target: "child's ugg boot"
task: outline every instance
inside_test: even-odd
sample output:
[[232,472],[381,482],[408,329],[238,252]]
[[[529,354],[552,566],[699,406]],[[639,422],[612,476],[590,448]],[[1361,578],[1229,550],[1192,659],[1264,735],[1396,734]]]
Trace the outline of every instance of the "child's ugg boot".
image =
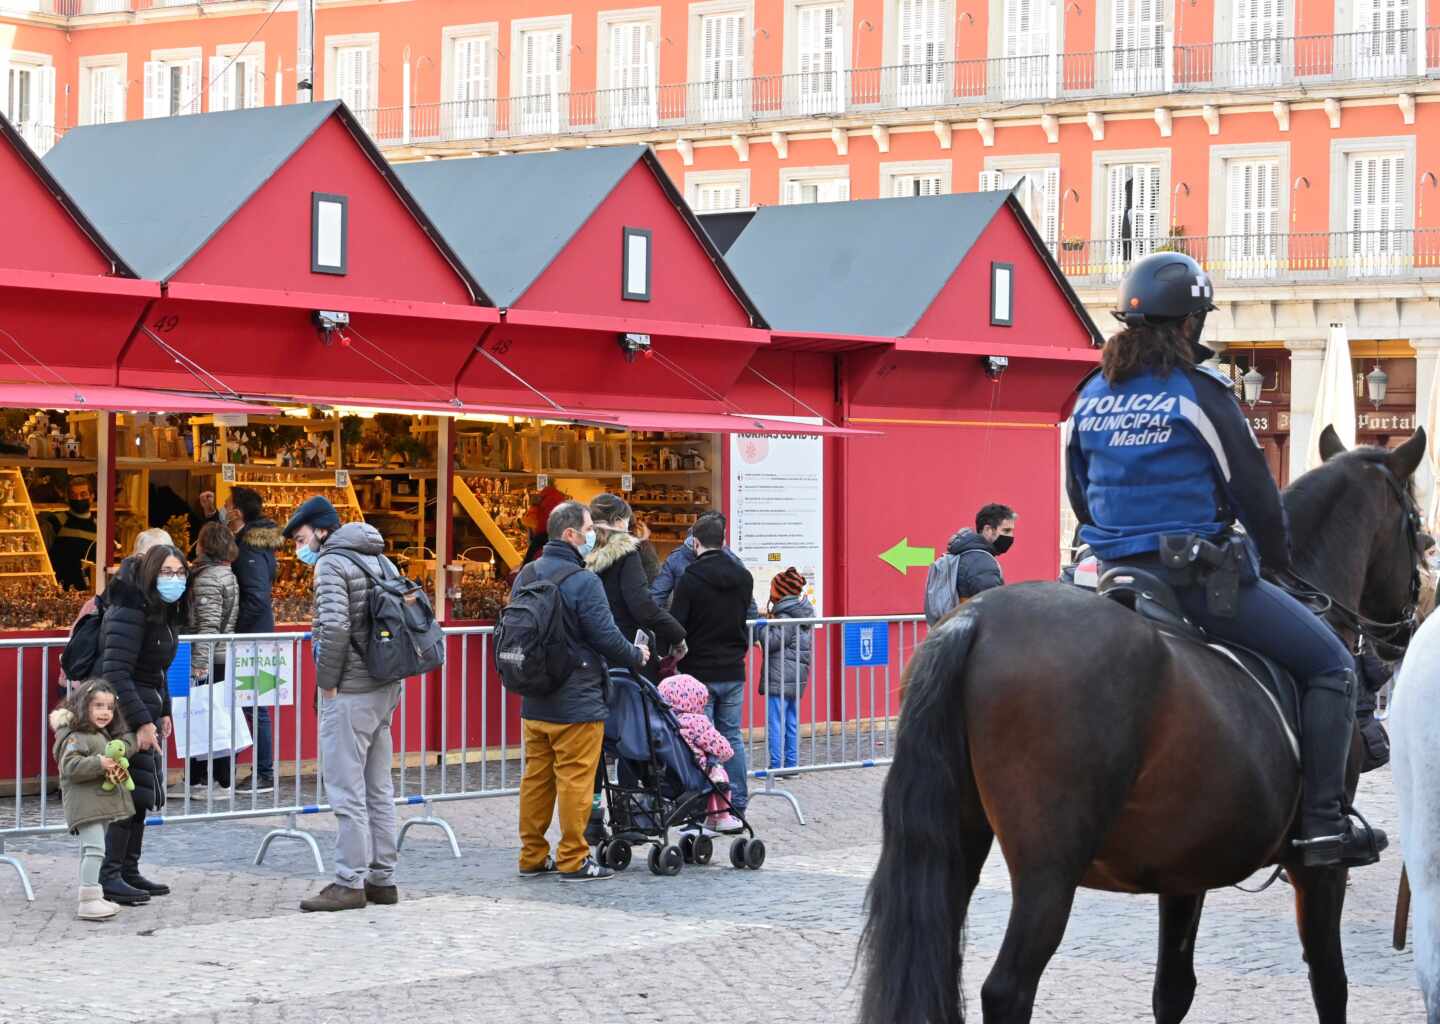
[[119,907],[105,900],[102,888],[98,886],[80,886],[79,891],[77,915],[77,919],[96,921],[109,919],[118,913]]

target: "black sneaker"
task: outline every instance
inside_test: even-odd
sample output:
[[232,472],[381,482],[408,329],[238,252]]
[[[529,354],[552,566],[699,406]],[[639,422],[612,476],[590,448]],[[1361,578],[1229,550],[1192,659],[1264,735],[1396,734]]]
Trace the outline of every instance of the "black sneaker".
[[248,776],[237,782],[235,788],[238,794],[252,792],[259,794],[264,793],[270,793],[274,791],[274,780],[273,775],[261,774],[257,776]]
[[523,868],[519,869],[518,873],[521,878],[535,878],[557,873],[557,866],[553,856],[547,855],[543,863],[537,867],[531,868]]
[[604,880],[614,878],[614,873],[611,869],[601,866],[593,858],[587,857],[580,868],[575,871],[559,873],[560,881],[583,881]]

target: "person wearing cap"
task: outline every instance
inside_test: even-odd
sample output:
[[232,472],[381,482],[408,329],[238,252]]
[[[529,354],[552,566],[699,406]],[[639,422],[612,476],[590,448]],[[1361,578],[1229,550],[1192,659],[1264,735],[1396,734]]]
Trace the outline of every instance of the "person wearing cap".
[[[1280,493],[1227,375],[1199,365],[1214,354],[1200,342],[1207,313],[1215,308],[1213,285],[1198,263],[1180,252],[1162,252],[1137,260],[1123,280],[1115,317],[1125,326],[1104,345],[1100,367],[1082,383],[1072,418],[1066,458],[1068,496],[1081,526],[1080,535],[1107,568],[1119,565],[1144,569],[1170,583],[1186,615],[1213,635],[1269,656],[1291,672],[1302,690],[1302,800],[1299,835],[1293,842],[1306,866],[1359,866],[1375,862],[1388,842],[1384,833],[1350,818],[1346,801],[1345,780],[1358,682],[1355,660],[1339,635],[1289,593],[1261,577],[1261,568],[1273,573],[1291,567],[1289,528]],[[1243,552],[1232,610],[1212,610],[1206,581],[1190,567],[1173,573],[1160,559],[1161,546],[1186,548],[1198,537]],[[1237,518],[1244,528],[1243,537],[1232,529]]]
[[314,568],[312,640],[319,700],[319,744],[326,796],[334,810],[337,826],[334,882],[300,904],[302,911],[337,911],[398,903],[399,895],[393,877],[398,857],[392,771],[391,719],[401,695],[402,681],[376,680],[367,670],[362,646],[371,574],[395,576],[397,572],[384,556],[384,539],[374,527],[364,522],[343,523],[333,505],[322,496],[313,496],[296,510],[282,532],[285,539],[294,541],[297,560]]
[[783,776],[798,766],[798,733],[799,703],[808,687],[813,656],[813,623],[800,624],[788,621],[814,619],[815,609],[805,596],[806,578],[794,567],[789,567],[771,579],[768,612],[769,624],[762,634],[764,668],[758,688],[761,695],[767,697],[768,710],[766,731],[770,770]]

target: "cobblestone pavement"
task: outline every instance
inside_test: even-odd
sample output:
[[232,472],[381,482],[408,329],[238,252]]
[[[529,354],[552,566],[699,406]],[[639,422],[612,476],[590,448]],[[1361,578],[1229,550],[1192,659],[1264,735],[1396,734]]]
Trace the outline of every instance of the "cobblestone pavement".
[[[102,925],[73,920],[75,856],[69,838],[37,838],[9,844],[31,869],[38,900],[27,906],[9,869],[0,869],[0,1024],[57,1024],[70,1021],[354,1024],[416,1022],[683,1021],[706,1017],[782,1023],[853,1021],[857,990],[851,976],[865,886],[879,852],[879,799],[884,769],[813,774],[791,782],[810,820],[802,828],[781,799],[754,799],[751,814],[770,851],[761,872],[737,872],[726,866],[688,867],[676,878],[654,878],[640,861],[614,882],[582,885],[516,878],[513,797],[442,806],[460,836],[464,857],[456,861],[436,830],[412,829],[401,861],[402,904],[334,915],[300,915],[297,900],[322,884],[301,844],[280,842],[258,869],[249,863],[270,821],[153,828],[148,834],[145,867],[177,892]],[[1206,1024],[1314,1021],[1287,888],[1278,884],[1262,895],[1219,892],[1208,901],[1198,949],[1199,994],[1189,1020]],[[1082,892],[1061,949],[1042,982],[1036,1021],[1148,1022],[1156,927],[1154,899]],[[1399,857],[1354,875],[1344,926],[1353,1019],[1388,1024],[1424,1019],[1409,956],[1389,949]],[[966,985],[978,1021],[978,989],[1001,939],[1010,904],[1004,862],[993,853],[972,907]],[[1369,776],[1360,804],[1377,824],[1395,829],[1394,799],[1387,772]],[[301,823],[315,830],[329,858],[328,821],[320,815]]]

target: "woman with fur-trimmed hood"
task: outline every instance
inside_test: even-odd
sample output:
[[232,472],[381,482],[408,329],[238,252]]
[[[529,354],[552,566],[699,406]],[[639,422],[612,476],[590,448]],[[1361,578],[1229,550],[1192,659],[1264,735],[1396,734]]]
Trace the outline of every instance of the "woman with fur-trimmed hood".
[[[638,540],[630,534],[632,511],[628,503],[616,495],[604,493],[591,500],[590,509],[596,532],[595,546],[586,557],[587,568],[599,575],[606,591],[607,599],[618,628],[628,640],[633,640],[637,631],[644,629],[659,641],[650,648],[658,654],[679,646],[685,638],[685,630],[676,619],[657,605],[651,596]],[[653,682],[658,682],[660,657],[652,657],[642,672]]]

